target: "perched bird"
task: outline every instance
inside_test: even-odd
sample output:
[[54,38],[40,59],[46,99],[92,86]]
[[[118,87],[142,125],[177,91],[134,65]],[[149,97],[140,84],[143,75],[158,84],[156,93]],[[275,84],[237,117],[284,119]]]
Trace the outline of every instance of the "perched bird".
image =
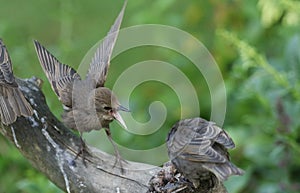
[[115,160],[121,164],[121,157],[117,148],[112,139],[109,124],[109,123],[116,119],[122,126],[126,128],[125,123],[118,111],[128,111],[125,107],[121,106],[115,95],[112,92],[112,91],[104,86],[106,79],[113,48],[116,41],[123,16],[126,3],[126,1],[122,9],[107,35],[99,47],[98,47],[90,64],[86,79],[81,79],[80,75],[71,67],[60,62],[36,40],[34,42],[39,61],[50,83],[52,88],[64,106],[64,112],[62,116],[63,121],[66,126],[78,130],[80,133],[80,138],[82,143],[82,147],[79,153],[83,153],[85,145],[84,141],[82,139],[82,133],[104,128],[109,139],[113,145],[117,159]]
[[185,119],[178,122],[173,126],[168,135],[167,140],[167,145],[169,158],[176,167],[188,180],[192,182],[196,189],[204,181],[212,186],[216,185],[216,183],[225,180],[232,175],[242,175],[243,171],[230,162],[229,154],[227,150],[235,147],[235,144],[225,131],[219,127],[213,122],[205,120],[201,118],[194,118],[190,119]]
[[31,116],[33,113],[32,107],[30,105],[26,100],[19,88],[12,71],[12,65],[9,54],[1,38],[0,41],[0,106],[1,122],[5,125],[11,124],[16,121],[17,117],[23,116],[26,117]]

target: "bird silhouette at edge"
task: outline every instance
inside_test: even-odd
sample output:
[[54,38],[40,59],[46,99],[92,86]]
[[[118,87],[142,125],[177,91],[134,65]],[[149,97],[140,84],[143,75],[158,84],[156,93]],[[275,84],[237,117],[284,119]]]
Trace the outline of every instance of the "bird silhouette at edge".
[[31,105],[27,101],[19,88],[14,76],[12,68],[12,63],[8,52],[5,45],[0,38],[0,110],[1,122],[5,125],[9,125],[16,121],[17,117],[23,116],[25,117],[32,116],[33,112]]

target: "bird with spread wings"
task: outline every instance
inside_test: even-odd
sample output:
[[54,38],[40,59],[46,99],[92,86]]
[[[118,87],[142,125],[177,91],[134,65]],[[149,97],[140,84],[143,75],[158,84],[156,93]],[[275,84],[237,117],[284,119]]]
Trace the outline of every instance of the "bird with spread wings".
[[64,112],[62,116],[63,121],[66,126],[77,130],[80,132],[80,136],[82,143],[82,147],[76,157],[84,151],[85,144],[82,138],[82,133],[104,128],[108,137],[114,148],[116,157],[117,157],[116,162],[119,162],[122,169],[121,158],[118,149],[111,136],[109,125],[113,120],[117,120],[125,129],[126,127],[125,123],[118,111],[128,111],[125,107],[121,106],[113,92],[104,86],[106,79],[113,49],[116,41],[123,16],[126,3],[126,1],[122,9],[107,35],[97,49],[91,61],[86,79],[82,79],[78,73],[74,69],[67,65],[62,63],[56,58],[37,41],[34,41],[36,51],[41,65],[50,83],[52,88],[64,106]]

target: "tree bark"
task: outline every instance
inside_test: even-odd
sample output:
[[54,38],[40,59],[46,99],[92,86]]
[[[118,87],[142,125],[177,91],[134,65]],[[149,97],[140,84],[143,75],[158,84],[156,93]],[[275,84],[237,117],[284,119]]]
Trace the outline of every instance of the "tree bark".
[[74,160],[80,146],[80,138],[64,126],[50,111],[46,103],[45,98],[40,89],[35,78],[24,80],[18,80],[21,89],[25,96],[32,106],[34,110],[34,116],[26,118],[20,116],[16,122],[8,126],[2,125],[1,132],[7,139],[14,143],[19,150],[31,163],[31,164],[45,175],[55,184],[64,191],[70,193],[96,193],[103,192],[108,193],[112,192],[121,193],[142,193],[148,191],[148,183],[152,176],[162,168],[141,163],[132,162],[128,161],[128,164],[123,164],[125,171],[122,175],[120,168],[114,167],[115,157],[89,146],[88,148],[91,155],[86,157],[86,167],[83,163],[81,157]]

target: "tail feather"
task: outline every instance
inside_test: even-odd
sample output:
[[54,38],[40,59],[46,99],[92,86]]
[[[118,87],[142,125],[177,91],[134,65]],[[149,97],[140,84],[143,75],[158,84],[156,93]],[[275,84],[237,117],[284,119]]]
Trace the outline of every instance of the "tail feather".
[[237,167],[233,164],[230,162],[226,163],[228,164],[219,164],[221,165],[216,164],[214,168],[209,170],[212,172],[213,172],[220,181],[224,181],[228,179],[229,176],[234,175],[243,175],[244,173],[244,171]]
[[0,96],[0,112],[1,120],[3,124],[8,125],[14,122],[15,122],[16,118],[17,117],[8,100],[5,96]]
[[12,88],[8,89],[5,89],[5,97],[6,95],[10,106],[18,117],[19,113],[20,115],[19,111],[20,112],[19,104],[18,103],[18,99],[17,99],[15,95],[14,97],[15,91],[16,89]]
[[27,101],[24,96],[21,92],[19,88],[13,90],[14,92],[14,97],[16,101],[18,106],[17,109],[19,109],[19,113],[16,115],[20,116],[21,115],[27,117],[27,116],[31,116],[33,113],[32,107],[31,106]]
[[3,87],[2,90],[2,96],[0,96],[0,112],[1,120],[3,124],[8,125],[16,121],[16,117],[23,116],[27,117],[32,115],[33,113],[32,107],[30,105],[26,100],[22,93],[21,92],[18,87],[12,88]]

